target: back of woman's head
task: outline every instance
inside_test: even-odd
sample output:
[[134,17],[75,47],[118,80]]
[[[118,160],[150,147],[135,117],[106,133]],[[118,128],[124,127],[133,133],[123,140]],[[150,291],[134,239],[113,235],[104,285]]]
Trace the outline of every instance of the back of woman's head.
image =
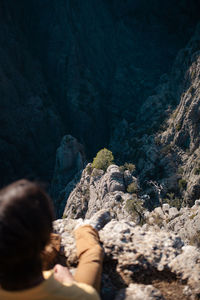
[[50,200],[42,188],[38,185],[27,180],[20,180],[6,187],[0,191],[0,276],[3,277],[5,272],[9,273],[13,267],[27,265],[27,269],[35,261],[39,261],[40,254],[44,247],[49,242],[50,234],[52,230],[53,212]]

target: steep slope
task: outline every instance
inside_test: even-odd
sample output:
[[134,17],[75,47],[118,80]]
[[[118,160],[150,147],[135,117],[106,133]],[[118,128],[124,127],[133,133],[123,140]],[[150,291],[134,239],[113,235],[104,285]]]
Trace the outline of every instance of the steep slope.
[[[96,1],[36,0],[24,1],[2,0],[0,5],[1,23],[1,29],[2,66],[9,61],[4,68],[2,77],[7,78],[6,73],[9,69],[10,85],[2,84],[1,91],[6,94],[5,99],[21,99],[16,101],[15,109],[21,111],[23,105],[25,110],[18,119],[19,114],[11,113],[14,125],[2,124],[2,140],[6,136],[13,146],[1,144],[1,155],[3,161],[9,161],[2,166],[5,182],[29,173],[47,179],[52,171],[53,155],[62,135],[70,134],[79,140],[84,146],[90,158],[101,148],[110,142],[121,160],[125,151],[117,151],[117,144],[120,128],[136,119],[141,106],[147,97],[152,94],[162,74],[168,72],[178,50],[183,47],[190,37],[198,20],[199,2],[194,0],[190,1],[183,0],[174,5],[174,1],[170,0],[164,4],[157,0],[145,1]],[[25,149],[25,140],[30,140],[30,144],[25,151],[28,157],[26,167],[22,162],[20,153]],[[26,100],[33,96],[42,98],[42,109],[36,109],[37,100],[32,101]],[[2,119],[5,120],[9,114],[10,101],[7,100],[7,107],[1,110]],[[28,131],[33,130],[39,139],[27,138]],[[35,111],[34,121],[29,122],[31,113]],[[20,96],[15,96],[15,85],[20,92]],[[19,122],[25,129],[24,133],[19,127]],[[33,144],[37,143],[37,152]],[[36,122],[37,116],[41,120]],[[18,135],[18,140],[13,139]],[[23,114],[25,121],[21,119]]]
[[36,54],[42,61],[51,91],[56,98],[57,105],[67,129],[74,136],[86,145],[87,151],[91,155],[108,143],[114,127],[124,118],[131,121],[135,116],[138,109],[146,98],[152,91],[163,73],[168,72],[177,52],[190,38],[198,16],[196,12],[199,8],[198,3],[194,2],[183,1],[175,6],[173,0],[164,5],[157,1],[129,1],[125,3],[109,1],[63,1],[53,1],[35,1],[33,8],[35,23],[31,29],[35,34]]
[[177,59],[175,68],[179,65],[183,65],[183,72],[178,76],[182,75],[183,79],[181,84],[177,85],[177,92],[181,94],[181,99],[180,103],[168,120],[168,127],[159,137],[162,145],[168,145],[169,150],[168,150],[172,160],[176,160],[176,171],[179,175],[179,185],[183,182],[182,189],[187,190],[182,193],[186,202],[193,204],[195,200],[200,198],[200,166],[199,162],[200,154],[200,141],[199,137],[200,121],[200,49],[199,45],[200,43],[200,25],[197,29],[196,33],[185,50],[180,53]]
[[[111,144],[119,153],[123,153],[123,159],[132,161],[136,164],[139,176],[145,190],[152,194],[152,196],[155,200],[155,194],[149,189],[148,181],[155,180],[163,186],[163,196],[170,192],[179,197],[183,198],[185,202],[193,204],[195,200],[200,197],[199,180],[199,140],[198,136],[199,128],[198,116],[199,106],[199,49],[200,33],[198,25],[195,33],[186,47],[180,51],[173,66],[171,74],[162,78],[162,82],[157,88],[155,94],[147,98],[141,107],[134,123],[130,124],[124,122],[123,131],[119,131],[122,126],[116,131],[116,137]],[[121,137],[118,131],[122,132]],[[122,152],[123,145],[125,151]]]

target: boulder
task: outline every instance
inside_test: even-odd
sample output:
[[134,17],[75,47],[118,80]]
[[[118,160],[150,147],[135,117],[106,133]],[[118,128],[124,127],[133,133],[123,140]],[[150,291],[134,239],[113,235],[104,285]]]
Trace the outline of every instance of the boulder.
[[[118,300],[121,299],[130,299],[138,300],[143,299],[147,300],[170,299],[194,299],[200,292],[200,288],[199,284],[200,278],[200,265],[196,262],[200,262],[200,252],[195,246],[185,246],[183,241],[175,234],[167,231],[145,226],[141,227],[137,226],[132,222],[111,220],[103,229],[99,231],[100,239],[105,253],[102,284],[102,300],[110,298]],[[54,222],[54,231],[61,235],[61,243],[69,266],[74,266],[77,262],[75,240],[73,234],[73,230],[78,224],[82,225],[82,220],[62,219]]]
[[120,290],[115,298],[115,300],[157,300],[163,300],[165,299],[162,295],[160,291],[151,285],[134,284],[130,284],[128,287],[128,288]]

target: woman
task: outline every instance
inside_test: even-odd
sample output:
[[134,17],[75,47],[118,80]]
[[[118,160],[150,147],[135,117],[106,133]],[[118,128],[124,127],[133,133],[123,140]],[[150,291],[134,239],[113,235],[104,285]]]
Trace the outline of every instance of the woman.
[[[39,185],[25,180],[20,180],[8,186],[0,191],[0,291],[0,299],[3,300],[27,300],[38,299],[42,300],[49,299],[53,299],[57,300],[64,299],[68,300],[72,299],[76,300],[95,300],[100,299],[98,293],[100,286],[101,272],[102,268],[103,252],[99,242],[98,232],[89,224],[80,227],[75,231],[75,235],[77,247],[77,253],[79,260],[79,264],[74,279],[68,270],[60,265],[56,265],[52,271],[50,277],[46,278],[42,271],[42,264],[41,253],[50,240],[50,235],[52,231],[53,211],[50,199]],[[109,219],[109,213],[104,211],[101,215],[97,215],[96,222],[94,217],[91,224],[98,227],[106,223]],[[98,222],[103,220],[103,224]]]

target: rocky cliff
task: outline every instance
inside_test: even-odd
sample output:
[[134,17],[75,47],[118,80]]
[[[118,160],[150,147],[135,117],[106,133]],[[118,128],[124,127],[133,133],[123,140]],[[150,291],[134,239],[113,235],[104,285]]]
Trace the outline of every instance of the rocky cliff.
[[133,123],[129,123],[125,122],[119,125],[116,137],[111,144],[119,153],[125,147],[123,154],[125,160],[130,160],[136,164],[139,177],[146,192],[150,194],[152,198],[156,199],[156,196],[147,183],[151,180],[157,181],[162,187],[162,197],[166,198],[173,194],[173,197],[182,199],[182,203],[193,205],[196,199],[200,198],[199,177],[199,139],[198,135],[199,127],[199,59],[200,26],[198,25],[193,36],[187,45],[179,52],[169,76],[164,76],[161,83],[157,88],[155,94],[147,98],[141,106],[136,119]]
[[153,300],[157,299],[180,300],[199,299],[200,288],[200,269],[199,265],[200,257],[200,240],[199,231],[200,209],[200,200],[195,201],[195,206],[178,209],[166,203],[150,212],[145,207],[145,198],[140,189],[138,179],[134,177],[131,170],[114,165],[110,165],[106,171],[95,169],[89,163],[82,173],[81,178],[70,195],[62,198],[66,205],[63,218],[54,221],[54,230],[61,235],[61,244],[60,255],[66,257],[68,266],[73,270],[77,263],[75,244],[73,232],[76,227],[81,225],[84,219],[90,220],[98,210],[109,211],[112,219],[99,233],[101,242],[105,252],[101,295],[102,299],[129,300]]
[[[200,50],[199,1],[193,0],[170,1],[146,0],[139,1],[97,0],[73,1],[37,0],[21,1],[2,0],[0,6],[0,186],[19,177],[39,178],[51,182],[50,191],[54,201],[57,215],[63,218],[55,221],[54,228],[62,237],[61,254],[66,256],[68,265],[73,268],[77,262],[73,229],[84,219],[89,219],[100,209],[109,210],[112,219],[100,232],[100,237],[105,253],[105,261],[102,282],[102,299],[128,300],[177,299],[199,299],[200,292],[199,277],[200,245],[199,228],[200,168],[199,129],[200,111],[199,104]],[[86,158],[91,158],[98,150],[107,145],[113,151],[117,165],[112,164],[106,170],[96,169],[90,164],[86,165]],[[136,164],[136,171],[131,164],[125,162]]]
[[[48,0],[42,1],[36,0],[24,1],[2,0],[0,5],[1,23],[1,74],[2,79],[0,88],[1,94],[1,120],[0,133],[1,141],[0,145],[1,161],[1,185],[16,178],[29,175],[46,180],[52,177],[55,153],[63,134],[73,134],[85,147],[87,156],[92,157],[101,147],[110,144],[118,159],[133,159],[128,152],[128,144],[124,142],[123,150],[118,140],[124,140],[123,136],[128,134],[130,141],[132,129],[130,125],[135,119],[139,120],[138,113],[147,97],[153,94],[156,86],[166,80],[166,76],[161,75],[169,72],[174,59],[179,49],[183,48],[192,35],[198,20],[199,2],[182,0],[175,4],[173,0],[163,3],[157,0],[145,1],[91,1],[53,1]],[[167,97],[166,101],[171,104],[171,98]],[[26,165],[22,163],[26,159]]]
[[[200,251],[195,247],[190,245],[186,246],[180,238],[173,233],[153,227],[135,227],[133,223],[126,221],[116,221],[112,220],[100,232],[100,238],[105,251],[105,262],[102,280],[102,299],[131,299],[138,300],[143,299],[147,300],[156,299],[172,299],[176,300],[185,299],[198,299],[199,289],[199,265],[197,262],[200,258]],[[55,221],[55,231],[61,234],[64,252],[69,266],[74,266],[77,262],[75,246],[75,241],[72,233],[78,221],[65,219]]]

